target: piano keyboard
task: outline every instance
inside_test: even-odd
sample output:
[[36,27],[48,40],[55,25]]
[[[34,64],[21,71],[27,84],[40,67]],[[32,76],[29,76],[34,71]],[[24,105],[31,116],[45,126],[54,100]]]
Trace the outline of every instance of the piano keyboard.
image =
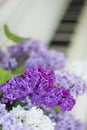
[[75,28],[78,22],[79,17],[83,6],[85,1],[86,0],[72,0],[62,20],[59,26],[53,39],[51,43],[50,42],[50,47],[52,48],[56,48],[57,50],[64,51],[66,54],[67,48],[68,46],[69,48],[71,38],[74,32],[75,32]]

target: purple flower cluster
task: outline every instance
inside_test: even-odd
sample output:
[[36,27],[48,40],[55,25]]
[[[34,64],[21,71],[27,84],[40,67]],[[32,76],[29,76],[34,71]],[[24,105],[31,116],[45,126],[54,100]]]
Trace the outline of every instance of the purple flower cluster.
[[2,61],[5,56],[5,54],[0,48],[0,61]]
[[15,45],[11,46],[8,48],[8,52],[11,58],[15,58],[18,63],[18,65],[23,65],[24,61],[25,63],[28,58],[29,58],[32,51],[37,52],[40,50],[44,50],[46,48],[43,42],[42,42],[38,40],[31,40],[33,39],[29,40],[23,41]]
[[5,69],[10,70],[11,70],[17,67],[18,63],[17,63],[16,59],[11,57],[0,49],[0,66]]
[[12,114],[8,113],[6,115],[2,116],[2,118],[0,120],[0,124],[2,125],[2,129],[0,130],[18,130],[16,129],[20,130],[23,130],[22,125],[19,121],[15,119],[15,118]]
[[1,118],[1,117],[7,113],[5,104],[1,104],[0,102],[0,120]]
[[44,50],[46,47],[43,42],[42,42],[38,40],[34,40],[33,39],[29,40],[23,41],[19,43],[8,48],[8,51],[12,58],[13,57],[14,57],[19,60],[19,59],[24,57],[28,57],[32,51],[35,51],[36,52],[40,50]]
[[[58,114],[52,111],[51,112],[47,110],[43,110],[44,114],[44,115],[48,116],[55,125],[55,126],[54,130],[86,130],[86,125],[82,122],[81,121],[74,118],[74,116],[69,113],[65,112],[64,113],[60,113]],[[16,118],[16,115],[15,117],[13,113],[12,115],[12,111],[8,112],[6,109],[5,104],[0,104],[0,125],[2,125],[2,130],[17,130],[15,129],[20,130],[34,130],[36,129],[31,129],[31,127],[30,127],[23,122],[22,122]],[[22,116],[25,117],[25,113],[22,113]],[[19,112],[17,110],[17,114],[19,114],[20,116],[21,118],[21,116]],[[23,108],[23,111],[25,111],[25,108]],[[29,110],[31,109],[26,109]]]
[[[31,99],[33,103],[34,104],[39,106],[40,105],[44,105],[49,108],[52,108],[56,106],[60,106],[61,110],[64,111],[69,110],[67,111],[71,110],[75,103],[75,101],[71,95],[69,90],[62,87],[63,88],[59,88],[55,86],[54,87],[55,81],[55,75],[53,71],[51,70],[52,69],[39,67],[34,69],[28,70],[23,74],[27,76],[27,79],[29,76],[29,81],[32,81],[34,87],[34,91],[33,92],[30,96]],[[34,76],[31,75],[33,74]],[[36,75],[39,74],[38,76]]]
[[77,97],[77,96],[85,94],[87,91],[87,83],[79,76],[75,76],[77,75],[69,74],[68,72],[62,71],[64,72],[60,72],[60,73],[56,75],[56,83],[58,87],[62,88],[63,87],[67,89],[69,89],[72,94],[73,95]]
[[62,52],[58,52],[53,50],[49,50],[45,45],[46,44],[38,40],[34,40],[32,39],[30,40],[24,41],[12,46],[8,48],[8,52],[11,58],[17,59],[16,60],[18,64],[18,65],[22,65],[23,66],[27,69],[29,68],[33,68],[39,66],[44,66],[48,67],[48,66],[55,69],[60,69],[64,67],[65,65],[66,59],[63,53]]
[[85,124],[81,122],[81,121],[74,118],[74,116],[66,112],[67,113],[61,113],[59,114],[53,113],[52,112],[47,115],[52,119],[50,120],[54,120],[52,121],[56,123],[55,130],[86,130],[86,128]]
[[15,116],[6,110],[6,105],[5,104],[1,104],[0,102],[0,130],[35,130],[30,128],[29,127],[24,124],[22,124],[18,119],[17,120]]
[[46,106],[46,107],[51,109],[56,106],[58,106],[60,107],[62,111],[68,111],[72,109],[75,104],[75,100],[71,95],[69,90],[62,87],[63,88],[60,88],[54,85],[55,83],[55,74],[53,70],[49,68],[37,67],[38,68],[29,69],[31,70],[26,70],[24,74],[21,76],[13,78],[7,82],[1,85],[0,86],[0,91],[4,92],[3,93],[3,98],[1,100],[2,103],[6,103],[8,102],[12,103],[16,100],[22,100],[28,96],[29,96],[33,104],[37,106]]
[[25,80],[27,79],[22,79],[25,77],[21,76],[18,76],[20,77],[15,77],[11,79],[7,82],[1,85],[0,86],[0,91],[3,92],[3,98],[1,100],[2,103],[9,103],[7,102],[13,103],[13,101],[17,100],[21,100],[29,94],[31,93],[31,88],[30,90],[29,83]]
[[73,107],[75,104],[75,99],[73,99],[73,98],[70,94],[69,90],[63,88],[51,87],[49,89],[45,89],[47,90],[43,93],[45,94],[41,93],[41,91],[44,92],[42,90],[37,93],[33,93],[33,95],[31,97],[32,103],[36,105],[37,106],[43,105],[41,106],[45,105],[46,107],[51,109],[56,106],[59,106],[62,111],[70,111]]
[[56,52],[58,51],[44,49],[43,51],[33,52],[31,53],[29,58],[28,58],[24,64],[25,68],[30,68],[38,66],[43,66],[47,67],[48,66],[54,69],[60,69],[64,67],[65,65],[66,60],[64,54],[61,52]]

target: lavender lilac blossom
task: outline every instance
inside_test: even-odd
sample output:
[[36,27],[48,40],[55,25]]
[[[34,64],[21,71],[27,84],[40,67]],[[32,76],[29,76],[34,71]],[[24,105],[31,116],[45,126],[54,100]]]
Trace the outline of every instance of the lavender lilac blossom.
[[22,63],[28,58],[29,58],[31,52],[33,51],[38,52],[40,50],[44,50],[46,48],[43,42],[42,42],[38,40],[34,40],[33,39],[29,40],[23,41],[19,43],[8,48],[8,52],[12,58],[13,57],[16,58],[16,59],[18,63]]
[[[18,107],[14,108],[10,111],[8,112],[4,107],[4,111],[6,111],[6,112],[4,115],[2,112],[2,115],[0,119],[0,124],[2,127],[2,129],[0,130],[44,130],[44,128],[47,128],[47,130],[54,130],[54,124],[48,116],[44,115],[43,111],[39,108],[35,107],[30,108],[32,109],[26,110],[20,106],[16,106]],[[3,104],[0,104],[2,107],[3,109]]]
[[16,119],[15,117],[6,110],[6,105],[5,104],[1,104],[0,102],[0,130],[14,130],[18,129],[19,130],[23,130],[22,127],[22,123],[17,120]]
[[7,54],[0,49],[0,66],[5,69],[10,70],[11,70],[17,67],[18,63],[17,65],[17,62],[15,58],[12,58]]
[[0,49],[0,63],[5,56],[5,53]]
[[30,68],[38,66],[43,66],[47,67],[48,66],[54,69],[60,69],[64,67],[65,65],[66,60],[64,54],[62,52],[58,52],[53,50],[48,50],[44,49],[43,51],[33,52],[31,53],[29,58],[25,61],[24,66],[26,68]]
[[69,113],[65,112],[67,113],[63,113],[57,114],[53,112],[49,113],[48,115],[55,124],[56,122],[55,129],[56,130],[86,130],[86,126],[85,123],[84,123],[79,120],[74,118],[74,116]]
[[58,87],[62,88],[63,87],[67,89],[69,89],[72,94],[72,95],[77,97],[86,93],[87,93],[87,82],[86,82],[79,76],[77,76],[73,74],[71,74],[65,71],[63,71],[56,74],[56,83]]
[[18,63],[18,65],[21,65],[28,69],[29,68],[35,67],[38,66],[44,66],[48,67],[48,66],[55,69],[60,69],[64,67],[66,62],[66,59],[63,53],[62,52],[58,52],[53,50],[49,50],[46,45],[45,47],[45,45],[46,44],[38,40],[34,40],[32,39],[30,40],[24,41],[17,44],[8,48],[8,52],[11,58],[15,58]]
[[28,96],[29,96],[33,104],[37,106],[41,106],[41,105],[46,107],[50,109],[51,109],[56,106],[59,106],[62,111],[70,111],[73,107],[75,104],[75,100],[71,94],[70,93],[69,89],[62,88],[58,88],[60,87],[54,85],[55,83],[55,74],[53,70],[49,68],[39,67],[31,69],[25,71],[25,73],[21,76],[12,78],[12,79],[5,83],[1,85],[0,86],[0,91],[3,92],[3,96],[1,100],[2,103],[12,103],[17,100],[19,101],[24,99]]
[[[17,130],[15,129],[22,130],[37,130],[35,129],[34,129],[28,126],[29,125],[28,124],[31,124],[31,126],[35,128],[35,124],[39,125],[38,126],[37,128],[38,130],[40,126],[42,126],[44,130],[44,123],[46,127],[46,123],[50,126],[50,125],[55,124],[54,126],[54,130],[69,130],[67,129],[72,130],[86,130],[86,125],[82,122],[81,121],[76,119],[70,114],[66,112],[67,113],[62,113],[58,114],[51,111],[47,111],[43,110],[43,116],[42,113],[41,115],[42,111],[41,109],[37,109],[34,107],[31,108],[26,110],[23,107],[22,109],[19,105],[17,108],[13,108],[12,110],[8,112],[6,109],[5,104],[0,104],[0,125],[2,125],[2,130]],[[43,121],[43,122],[42,124],[41,120],[39,122],[39,118],[40,120],[42,117]],[[45,122],[44,121],[45,120],[43,119],[48,120],[48,122]],[[51,128],[49,127],[48,126],[48,129],[47,130]],[[38,120],[35,120],[36,119],[38,118]],[[26,119],[25,117],[26,115]],[[30,117],[31,115],[31,119]],[[51,119],[51,123],[50,121]],[[28,123],[27,125],[26,123],[27,123]],[[44,116],[45,115],[47,116]]]
[[0,48],[0,66],[4,68],[7,68],[8,66],[8,56],[6,56],[6,55]]

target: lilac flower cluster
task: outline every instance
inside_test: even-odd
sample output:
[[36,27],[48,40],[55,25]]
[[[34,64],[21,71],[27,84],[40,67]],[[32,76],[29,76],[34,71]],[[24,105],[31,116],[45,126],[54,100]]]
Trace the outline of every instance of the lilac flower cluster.
[[24,64],[25,68],[30,68],[38,66],[46,66],[47,67],[48,66],[55,69],[60,69],[64,67],[65,65],[66,60],[64,54],[61,52],[56,52],[58,51],[44,49],[43,51],[33,52],[31,53],[29,58],[28,58]]
[[[11,58],[16,60],[17,64],[15,67],[20,66],[20,65],[25,67],[26,69],[31,68],[33,68],[39,66],[44,66],[48,67],[48,66],[55,69],[60,69],[64,67],[66,62],[66,59],[63,53],[62,52],[58,52],[53,50],[49,50],[46,45],[45,47],[45,45],[46,44],[38,40],[34,40],[32,39],[30,40],[24,41],[12,46],[8,48],[8,53],[10,57]],[[14,61],[13,64],[15,64]]]
[[[17,130],[15,129],[22,130],[37,130],[35,129],[34,129],[28,126],[26,123],[34,123],[34,124],[32,124],[33,127],[35,123],[38,123],[36,124],[41,125],[40,122],[41,121],[35,120],[33,121],[35,122],[31,122],[34,120],[30,120],[29,116],[27,115],[29,115],[32,114],[33,118],[37,118],[41,117],[39,118],[43,117],[42,118],[46,117],[44,115],[50,119],[52,124],[55,124],[54,129],[55,130],[86,130],[86,125],[82,122],[81,121],[74,118],[75,117],[70,114],[66,112],[58,114],[51,111],[52,112],[45,110],[43,110],[44,113],[42,117],[41,112],[41,108],[40,111],[37,111],[38,112],[40,113],[33,112],[35,111],[31,111],[30,114],[29,113],[30,110],[34,110],[31,108],[26,110],[25,109],[20,107],[20,106],[16,108],[12,108],[14,109],[8,112],[6,109],[5,104],[0,104],[0,125],[2,125],[2,130]],[[35,116],[38,114],[39,114],[38,117]],[[47,122],[43,122],[43,124],[45,123],[49,123]],[[29,121],[27,122],[26,121],[26,119]],[[28,117],[28,118],[24,118],[26,117],[24,116]],[[46,128],[47,130],[50,128]],[[47,119],[48,118],[44,119],[47,120]],[[35,110],[36,111],[38,109]],[[38,130],[38,128],[36,129]],[[25,121],[22,121],[23,120]]]
[[10,70],[11,70],[17,67],[18,63],[17,63],[16,59],[11,57],[0,49],[0,66],[5,69]]
[[69,89],[72,94],[72,95],[78,97],[76,96],[82,95],[86,93],[87,93],[87,83],[79,76],[77,76],[73,74],[71,74],[65,71],[64,71],[57,73],[56,78],[56,83],[58,87],[62,88],[63,87],[67,89]]
[[45,105],[47,108],[51,108],[51,109],[56,106],[59,106],[62,111],[70,111],[73,107],[75,105],[75,101],[71,95],[70,94],[69,90],[67,90],[63,88],[52,87],[48,89],[45,90],[47,91],[43,93],[45,94],[41,93],[42,90],[38,92],[38,95],[37,93],[33,93],[31,97],[32,103],[37,106],[43,105],[41,106]]
[[[32,129],[28,129],[29,128],[26,129],[27,128],[25,127],[21,124],[23,123],[21,123],[17,120],[16,119],[11,113],[7,113],[6,115],[2,116],[2,118],[0,120],[0,124],[2,125],[2,129],[0,130],[24,130],[24,129],[26,130],[30,130]],[[24,127],[24,128],[23,128],[23,127]]]
[[2,61],[5,56],[5,54],[0,48],[0,61]]
[[[69,110],[67,111],[71,110],[75,103],[75,101],[71,95],[68,89],[60,88],[57,87],[53,85],[55,82],[55,75],[53,71],[51,70],[52,69],[39,67],[34,69],[28,70],[23,74],[27,76],[27,79],[28,77],[30,82],[30,80],[33,81],[35,80],[33,79],[38,80],[32,84],[35,84],[33,85],[34,87],[34,91],[30,96],[31,99],[33,103],[34,104],[39,106],[40,105],[44,105],[49,108],[52,108],[56,106],[60,106],[61,110],[64,111]],[[35,74],[36,75],[38,74],[40,75],[36,78]],[[32,78],[32,72],[34,76]]]
[[2,103],[9,103],[7,102],[13,103],[13,101],[17,100],[21,100],[25,97],[27,97],[25,96],[31,93],[31,89],[30,89],[28,81],[27,83],[25,78],[24,80],[22,76],[18,76],[20,77],[15,77],[11,79],[7,82],[3,83],[5,84],[0,85],[0,91],[3,92],[3,98],[1,100]]
[[23,41],[19,43],[8,48],[8,51],[11,57],[16,58],[16,59],[19,64],[24,62],[24,60],[25,62],[27,58],[29,58],[32,51],[38,52],[40,50],[44,50],[45,48],[45,47],[44,43],[38,40],[25,40],[27,41]]
[[79,120],[75,119],[74,116],[69,113],[65,112],[67,113],[63,113],[57,114],[53,112],[49,113],[48,116],[52,119],[50,120],[54,120],[52,121],[56,123],[55,128],[55,130],[86,130],[86,125]]
[[0,49],[0,66],[4,68],[6,68],[8,65],[8,58],[4,52]]
[[68,111],[72,109],[75,104],[75,99],[71,95],[69,90],[62,87],[63,88],[60,88],[54,85],[55,83],[55,74],[53,70],[49,68],[37,67],[38,68],[29,69],[31,70],[26,70],[22,77],[21,76],[13,78],[7,82],[1,85],[0,86],[0,91],[3,92],[3,98],[1,100],[2,103],[8,103],[8,102],[12,103],[16,100],[22,100],[28,96],[29,96],[33,104],[37,106],[46,106],[46,107],[51,109],[56,106],[59,106],[62,111]]
[[0,130],[35,130],[33,129],[19,121],[10,113],[7,113],[7,114],[3,116],[0,120],[0,124],[2,125],[2,129]]
[[10,53],[11,57],[14,57],[19,60],[19,58],[26,57],[28,57],[32,51],[35,51],[36,52],[40,50],[44,50],[46,47],[44,43],[38,40],[34,40],[33,39],[29,40],[23,41],[19,43],[8,48],[8,52]]
[[[55,69],[55,70],[59,69],[61,70],[65,65],[66,59],[63,53],[54,51],[55,50],[49,50],[45,45],[45,44],[38,40],[34,40],[33,39],[25,41],[24,41],[12,46],[8,48],[8,54],[5,54],[1,49],[0,52],[0,66],[8,70],[14,71],[17,67],[23,66],[27,69],[24,73],[23,75],[15,77],[11,79],[5,83],[0,85],[0,92],[2,92],[2,96],[0,96],[0,130],[17,130],[15,129],[22,130],[44,130],[44,126],[49,130],[86,130],[85,125],[78,120],[77,120],[70,114],[65,111],[70,111],[74,106],[75,105],[75,101],[74,96],[78,96],[83,94],[87,92],[87,85],[84,80],[79,77],[72,74],[70,74],[64,71],[60,71],[57,73],[51,69]],[[15,102],[16,101],[28,104],[24,107],[18,106],[15,109],[13,106]],[[58,114],[53,111],[55,106],[57,106],[61,109],[61,113]],[[5,108],[9,106],[13,107],[12,110],[8,111]],[[39,108],[43,108],[45,114],[43,114],[43,111]],[[54,129],[54,125],[55,123],[55,127]]]

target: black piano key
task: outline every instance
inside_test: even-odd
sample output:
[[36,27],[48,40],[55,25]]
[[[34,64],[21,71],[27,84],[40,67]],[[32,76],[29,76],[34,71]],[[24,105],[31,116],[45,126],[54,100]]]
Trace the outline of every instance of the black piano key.
[[52,43],[51,41],[50,46],[61,46],[59,45],[64,46],[69,46],[72,35],[74,33],[76,25],[77,25],[81,11],[84,4],[84,1],[86,0],[72,0],[72,1],[63,18],[61,21],[60,25],[56,31],[56,33],[54,37]]

